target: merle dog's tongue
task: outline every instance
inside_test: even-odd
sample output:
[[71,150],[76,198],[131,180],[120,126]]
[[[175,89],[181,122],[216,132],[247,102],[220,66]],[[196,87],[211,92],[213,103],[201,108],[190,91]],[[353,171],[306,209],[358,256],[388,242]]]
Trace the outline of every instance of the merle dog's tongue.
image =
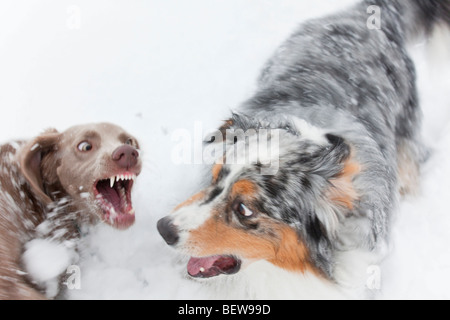
[[217,276],[221,274],[232,274],[238,271],[240,267],[240,261],[239,261],[232,257],[222,256],[211,256],[213,257],[201,258],[191,258],[188,264],[187,268],[188,272],[192,277],[201,278],[209,278]]
[[213,256],[215,257],[201,258],[191,258],[188,264],[188,271],[191,276],[198,276],[199,274],[211,269],[216,261],[221,257],[218,256]]

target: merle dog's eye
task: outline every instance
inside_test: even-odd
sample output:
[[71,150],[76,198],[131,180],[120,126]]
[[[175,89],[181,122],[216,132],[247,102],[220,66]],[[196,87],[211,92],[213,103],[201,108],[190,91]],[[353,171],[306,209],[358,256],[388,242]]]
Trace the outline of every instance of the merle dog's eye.
[[78,150],[84,152],[88,152],[92,150],[93,148],[92,144],[88,143],[90,142],[85,141],[81,142],[78,146]]
[[241,203],[239,204],[238,204],[235,210],[236,212],[237,213],[245,217],[250,217],[254,215],[253,211],[248,208],[242,203]]

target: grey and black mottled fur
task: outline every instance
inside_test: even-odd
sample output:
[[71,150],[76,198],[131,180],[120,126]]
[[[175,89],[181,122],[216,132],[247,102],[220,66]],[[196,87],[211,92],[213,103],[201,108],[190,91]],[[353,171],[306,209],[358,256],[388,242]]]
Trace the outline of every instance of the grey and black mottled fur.
[[[428,35],[437,23],[450,23],[450,0],[373,0],[362,2],[342,13],[304,23],[278,50],[265,67],[260,78],[258,90],[222,129],[243,129],[280,128],[286,130],[281,144],[280,169],[274,176],[257,176],[258,164],[242,173],[239,178],[248,178],[260,185],[259,210],[296,228],[301,239],[306,242],[314,265],[331,279],[335,278],[336,255],[340,252],[355,250],[373,251],[388,238],[390,221],[401,194],[413,188],[425,153],[420,140],[421,124],[421,113],[416,85],[415,67],[407,52],[406,46],[417,34]],[[326,203],[324,192],[341,172],[345,163],[351,156],[361,167],[361,171],[352,182],[358,197],[351,209]],[[291,118],[299,118],[327,133],[328,144],[314,146],[314,142],[302,140],[302,131],[296,131]],[[381,7],[381,30],[370,30],[367,25],[368,15],[367,8],[372,5]]]

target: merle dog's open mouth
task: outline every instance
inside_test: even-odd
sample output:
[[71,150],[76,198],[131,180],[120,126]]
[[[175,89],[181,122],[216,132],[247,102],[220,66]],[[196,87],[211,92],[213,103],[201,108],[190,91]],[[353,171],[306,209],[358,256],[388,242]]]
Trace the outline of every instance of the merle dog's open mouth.
[[187,265],[188,272],[191,277],[198,278],[210,278],[215,277],[221,275],[230,275],[238,273],[241,267],[241,261],[235,257],[229,256],[210,256],[212,257],[200,258],[191,258]]
[[120,229],[125,229],[131,226],[135,221],[135,211],[132,204],[131,193],[136,177],[134,174],[125,174],[111,177],[111,178],[100,180],[95,184],[94,189],[95,198],[103,212],[104,217],[104,221]]

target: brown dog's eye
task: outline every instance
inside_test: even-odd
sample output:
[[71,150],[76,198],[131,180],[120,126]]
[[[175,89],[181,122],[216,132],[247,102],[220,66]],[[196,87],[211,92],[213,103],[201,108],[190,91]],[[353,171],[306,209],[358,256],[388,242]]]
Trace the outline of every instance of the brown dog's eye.
[[249,217],[253,216],[254,213],[242,203],[239,203],[235,209],[235,211],[236,213],[241,215],[245,217]]
[[93,148],[93,147],[89,142],[83,141],[85,142],[81,142],[78,146],[78,150],[84,152],[88,152],[92,150]]
[[128,138],[130,139],[127,139],[126,144],[128,145],[135,146],[134,140],[132,138]]

